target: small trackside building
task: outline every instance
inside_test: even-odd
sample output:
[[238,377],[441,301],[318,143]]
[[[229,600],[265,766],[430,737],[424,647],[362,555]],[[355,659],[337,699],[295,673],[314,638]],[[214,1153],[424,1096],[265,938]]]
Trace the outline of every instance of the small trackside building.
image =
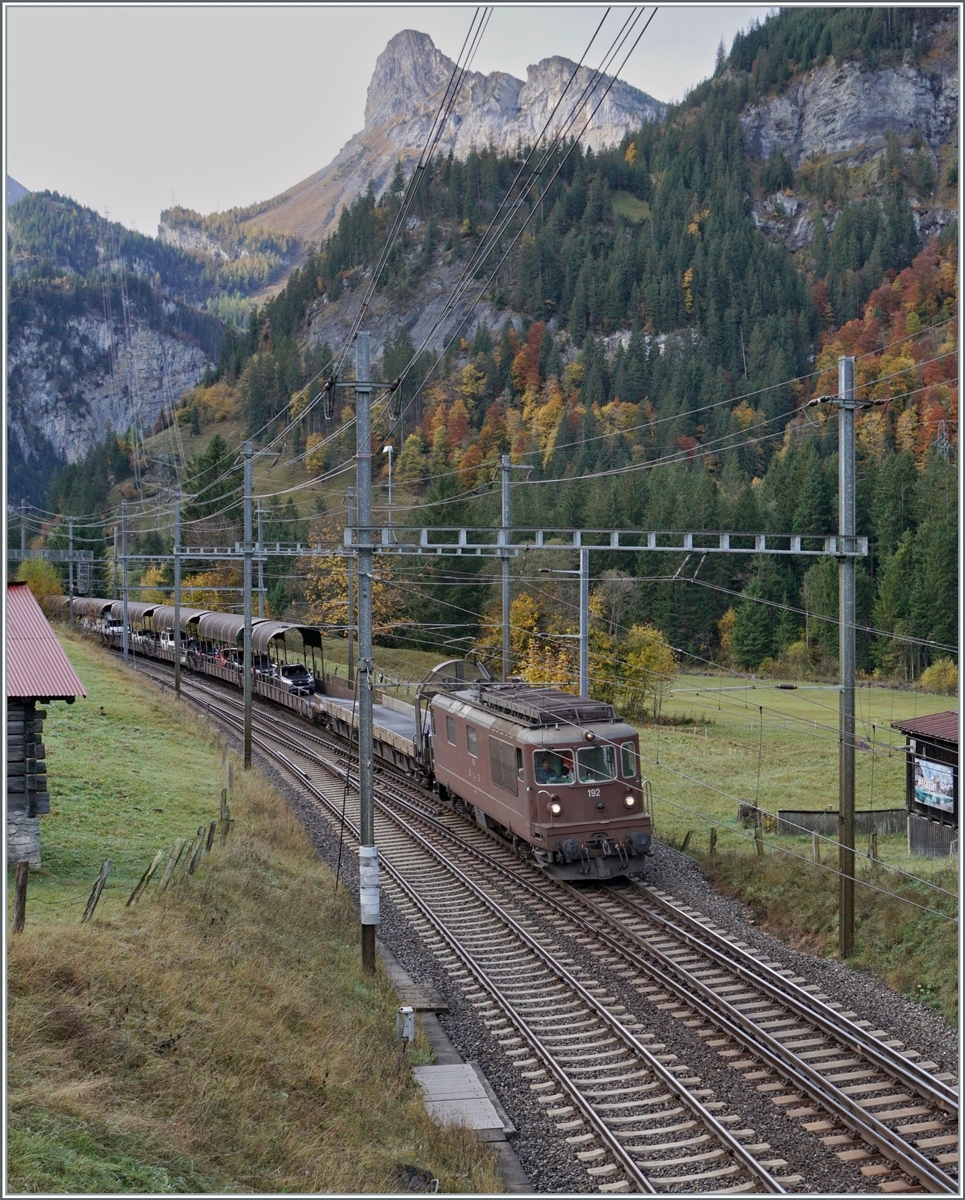
[[63,650],[37,601],[25,583],[9,583],[6,596],[5,667],[7,705],[6,754],[7,863],[26,861],[33,866],[40,866],[39,816],[49,812],[45,755],[42,733],[47,711],[37,706],[57,700],[72,704],[77,696],[87,696],[86,690]]
[[905,802],[907,810],[908,851],[935,858],[957,852],[959,831],[958,774],[959,713],[955,711],[946,711],[891,723],[907,737]]

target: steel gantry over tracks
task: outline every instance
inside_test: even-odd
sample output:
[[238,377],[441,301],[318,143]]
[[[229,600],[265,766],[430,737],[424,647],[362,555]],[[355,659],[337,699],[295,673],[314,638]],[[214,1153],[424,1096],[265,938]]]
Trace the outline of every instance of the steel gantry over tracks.
[[[730,553],[848,557],[868,555],[868,538],[856,537],[765,533],[616,530],[513,528],[509,540],[500,540],[500,531],[486,527],[402,527],[395,525],[371,530],[375,537],[370,544],[375,553],[409,555],[504,556],[507,552],[514,556],[533,550],[615,552]],[[345,528],[344,543],[347,551],[354,552],[359,546],[358,528]]]

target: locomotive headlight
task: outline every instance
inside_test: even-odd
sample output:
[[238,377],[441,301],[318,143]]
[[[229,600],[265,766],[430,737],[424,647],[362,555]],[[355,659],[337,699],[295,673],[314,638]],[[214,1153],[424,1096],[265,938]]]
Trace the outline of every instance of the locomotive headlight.
[[562,805],[557,801],[555,801],[550,804],[549,808],[552,815],[557,816],[561,815],[562,809]]
[[624,803],[627,808],[631,808],[635,805],[636,801],[635,796],[631,794],[627,794],[624,799]]

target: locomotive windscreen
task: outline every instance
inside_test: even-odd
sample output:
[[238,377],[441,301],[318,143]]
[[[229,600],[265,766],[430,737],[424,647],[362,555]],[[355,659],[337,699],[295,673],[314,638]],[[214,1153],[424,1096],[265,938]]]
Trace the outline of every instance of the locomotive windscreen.
[[546,726],[560,724],[578,725],[611,722],[616,719],[613,707],[608,703],[582,698],[551,688],[541,688],[515,683],[494,683],[482,685],[472,693],[474,700],[489,709],[501,712],[532,725]]

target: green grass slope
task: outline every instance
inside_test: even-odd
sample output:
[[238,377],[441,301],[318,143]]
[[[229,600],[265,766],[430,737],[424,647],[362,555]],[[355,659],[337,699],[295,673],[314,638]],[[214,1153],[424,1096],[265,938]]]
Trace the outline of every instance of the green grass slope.
[[[365,977],[359,963],[357,914],[344,886],[337,891],[284,800],[254,772],[244,774],[234,760],[230,836],[204,857],[199,869],[158,896],[155,881],[133,908],[125,901],[155,851],[216,815],[227,768],[220,747],[196,715],[87,643],[64,636],[64,644],[90,695],[70,709],[55,705],[46,729],[53,811],[41,821],[44,866],[29,879],[26,929],[8,939],[7,1189],[19,1193],[397,1193],[413,1177],[439,1180],[440,1191],[491,1193],[501,1188],[489,1151],[468,1130],[437,1127],[429,1120],[409,1072],[398,1067],[395,1040],[395,995],[383,976]],[[82,926],[78,917],[104,857],[116,864],[93,920]],[[426,1062],[427,1045],[420,1039],[415,1049]]]

